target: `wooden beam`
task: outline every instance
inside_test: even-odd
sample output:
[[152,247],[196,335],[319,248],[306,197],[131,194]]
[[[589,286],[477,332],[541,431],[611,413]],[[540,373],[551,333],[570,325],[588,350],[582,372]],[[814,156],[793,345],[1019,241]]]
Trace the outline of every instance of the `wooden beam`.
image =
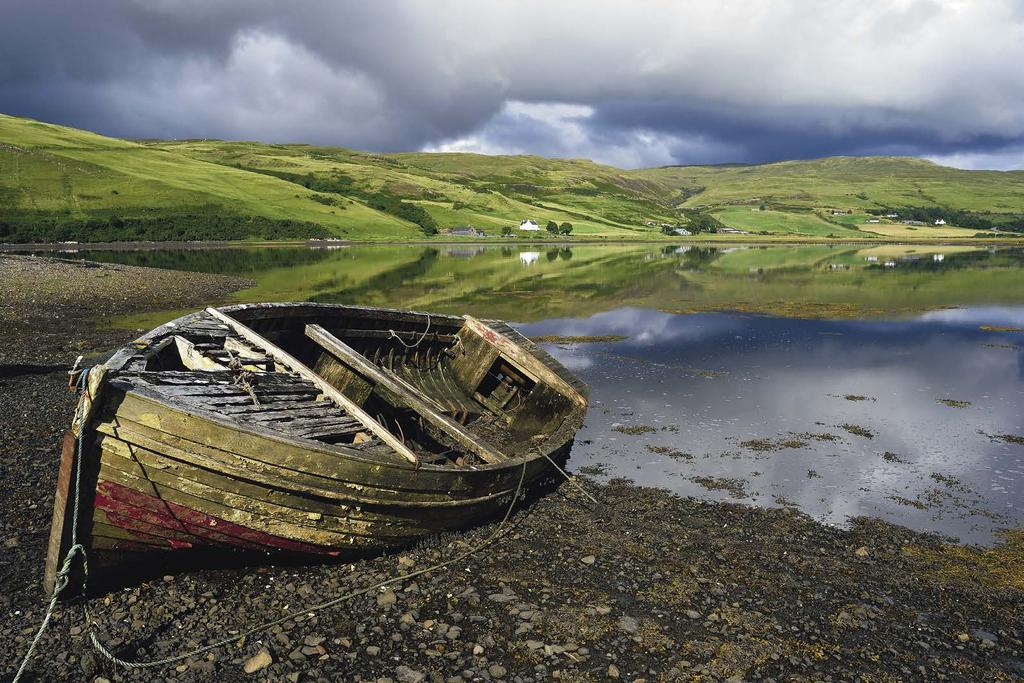
[[259,347],[277,362],[292,372],[312,382],[322,393],[333,401],[370,431],[410,462],[419,465],[419,460],[415,453],[355,403],[300,361],[247,326],[214,308],[208,307],[206,312],[229,325],[233,331],[255,346]]
[[404,407],[412,408],[437,428],[473,453],[490,463],[495,463],[507,460],[508,456],[481,440],[445,414],[443,407],[430,397],[421,394],[417,389],[401,378],[385,371],[367,360],[364,356],[320,326],[314,324],[305,326],[305,335],[372,384],[382,387]]
[[515,367],[537,382],[546,384],[559,393],[584,407],[588,406],[588,399],[574,387],[567,382],[536,357],[524,350],[521,346],[474,317],[465,314],[465,329],[482,338],[492,346]]
[[230,369],[226,365],[206,356],[199,351],[191,341],[179,335],[175,335],[173,339],[176,345],[182,363],[187,369],[197,371],[227,371]]

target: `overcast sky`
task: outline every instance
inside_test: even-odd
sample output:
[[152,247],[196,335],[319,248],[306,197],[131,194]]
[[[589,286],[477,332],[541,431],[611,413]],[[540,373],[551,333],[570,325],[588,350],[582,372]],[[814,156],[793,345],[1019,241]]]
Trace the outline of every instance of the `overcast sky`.
[[753,162],[843,154],[909,154],[967,168],[1024,168],[1024,0],[714,0],[687,1],[513,0],[303,1],[221,0],[0,0],[0,112],[28,116],[124,137],[210,137],[327,144],[382,151],[453,150],[589,158],[623,167],[720,162]]

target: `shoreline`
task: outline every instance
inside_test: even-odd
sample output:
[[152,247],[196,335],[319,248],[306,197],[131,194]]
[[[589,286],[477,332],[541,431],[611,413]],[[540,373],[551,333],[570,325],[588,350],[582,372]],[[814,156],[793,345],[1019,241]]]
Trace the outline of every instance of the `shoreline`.
[[729,235],[715,238],[705,237],[700,238],[588,239],[507,239],[383,240],[379,241],[353,240],[229,241],[222,240],[186,241],[75,242],[57,243],[0,243],[0,253],[36,252],[69,252],[113,250],[153,250],[164,249],[187,250],[245,248],[307,247],[312,248],[390,246],[444,246],[465,245],[482,246],[549,245],[566,246],[651,245],[680,246],[689,245],[712,246],[722,245],[779,246],[824,245],[927,245],[935,246],[956,245],[999,246],[1024,246],[1024,237],[1008,239],[944,238],[897,239],[888,238],[840,239],[786,237],[769,237],[757,235]]
[[[273,661],[259,674],[275,680],[457,681],[626,680],[801,680],[944,676],[951,680],[1011,680],[1024,674],[1024,576],[1019,560],[1024,538],[987,549],[961,545],[870,518],[855,518],[846,529],[822,524],[795,510],[704,501],[616,480],[604,483],[579,479],[601,501],[597,509],[567,485],[516,512],[497,543],[448,571],[427,574],[313,616],[301,615],[276,629],[182,664],[136,674],[113,670],[92,652],[79,606],[62,606],[30,668],[38,680],[90,679],[98,675],[121,680],[254,680],[242,671],[245,661],[265,648]],[[194,304],[199,291],[207,303],[246,283],[237,278],[52,258],[0,256],[0,287],[7,287],[0,309],[0,326],[25,332],[6,335],[0,354],[0,486],[1,583],[0,672],[12,672],[45,607],[40,582],[62,431],[69,425],[74,402],[64,373],[76,354],[126,342],[135,331],[99,328],[108,311],[125,306],[127,291],[140,312],[157,306]],[[104,642],[126,659],[150,659],[186,651],[208,639],[456,555],[494,532],[490,524],[406,550],[348,563],[235,567],[177,573],[141,580],[88,602]],[[68,286],[32,289],[28,283],[57,281]]]

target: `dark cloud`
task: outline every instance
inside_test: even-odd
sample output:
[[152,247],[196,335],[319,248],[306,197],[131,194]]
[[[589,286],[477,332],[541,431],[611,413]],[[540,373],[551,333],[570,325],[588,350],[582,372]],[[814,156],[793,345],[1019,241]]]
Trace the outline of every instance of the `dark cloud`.
[[39,1],[8,3],[0,27],[0,110],[129,137],[214,137],[311,142],[381,150],[452,149],[589,157],[623,166],[765,160],[838,154],[907,153],[964,164],[1024,167],[1024,11],[1018,0],[834,0],[754,0],[719,3],[642,1],[594,3],[589,0],[482,3],[465,0],[345,2],[318,0],[290,3],[263,0]]

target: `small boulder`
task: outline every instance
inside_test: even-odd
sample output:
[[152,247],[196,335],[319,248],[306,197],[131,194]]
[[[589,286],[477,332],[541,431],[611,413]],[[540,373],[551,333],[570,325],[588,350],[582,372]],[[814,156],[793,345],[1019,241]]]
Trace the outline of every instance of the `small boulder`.
[[247,674],[251,674],[261,670],[269,666],[273,663],[273,659],[268,650],[264,648],[256,654],[245,661],[243,667],[243,671]]

